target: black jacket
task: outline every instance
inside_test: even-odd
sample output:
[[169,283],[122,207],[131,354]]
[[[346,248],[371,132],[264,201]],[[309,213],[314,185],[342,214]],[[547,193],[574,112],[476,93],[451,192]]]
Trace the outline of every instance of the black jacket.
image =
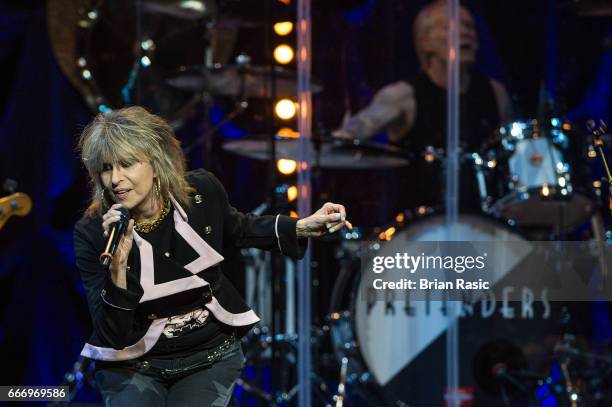
[[[80,354],[94,359],[107,360],[124,360],[139,357],[151,349],[161,334],[167,318],[204,306],[210,310],[216,318],[225,324],[244,328],[243,333],[259,319],[224,275],[219,264],[223,246],[248,247],[279,251],[288,257],[303,258],[307,240],[298,240],[296,236],[296,219],[285,216],[256,216],[239,212],[229,204],[226,192],[218,179],[204,169],[188,172],[187,179],[196,190],[192,197],[192,207],[183,209],[173,198],[175,230],[200,254],[200,258],[182,267],[170,261],[166,254],[153,247],[135,232],[134,241],[128,262],[130,268],[127,274],[127,289],[121,289],[112,282],[110,274],[99,265],[98,257],[105,245],[101,216],[91,217],[86,215],[77,222],[74,231],[76,261],[85,289],[94,332]],[[177,279],[161,284],[155,284],[154,268],[162,263],[165,268],[172,267]]]

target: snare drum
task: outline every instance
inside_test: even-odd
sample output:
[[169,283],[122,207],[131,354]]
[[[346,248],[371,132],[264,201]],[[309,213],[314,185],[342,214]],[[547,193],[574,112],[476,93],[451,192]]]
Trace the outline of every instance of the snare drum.
[[586,174],[586,165],[582,168],[581,147],[571,143],[571,125],[553,117],[549,126],[543,126],[535,119],[528,121],[515,121],[498,129],[496,143],[486,151],[482,157],[476,156],[477,173],[484,174],[484,179],[479,180],[479,187],[484,209],[489,213],[508,220],[520,227],[539,227],[552,228],[557,231],[566,231],[587,220],[595,207]]

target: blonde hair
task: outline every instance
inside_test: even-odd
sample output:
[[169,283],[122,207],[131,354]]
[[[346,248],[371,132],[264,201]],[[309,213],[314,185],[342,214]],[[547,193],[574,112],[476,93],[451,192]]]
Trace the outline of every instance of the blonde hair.
[[88,171],[92,187],[91,201],[86,213],[92,215],[104,213],[112,203],[106,196],[100,175],[104,163],[131,163],[148,161],[157,175],[163,197],[171,193],[181,205],[190,206],[189,194],[195,190],[185,180],[186,162],[180,144],[171,128],[165,120],[139,106],[133,106],[99,114],[84,129],[79,140],[78,147],[83,162]]

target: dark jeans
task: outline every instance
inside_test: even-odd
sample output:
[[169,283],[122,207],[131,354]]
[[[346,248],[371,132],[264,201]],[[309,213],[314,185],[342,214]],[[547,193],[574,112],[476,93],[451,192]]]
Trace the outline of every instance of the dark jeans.
[[167,406],[171,407],[194,406],[227,406],[231,398],[235,382],[239,377],[244,366],[245,360],[239,341],[235,341],[224,353],[220,360],[211,364],[206,361],[207,352],[199,352],[184,358],[169,360],[140,358],[134,361],[97,363],[95,377],[105,406]]

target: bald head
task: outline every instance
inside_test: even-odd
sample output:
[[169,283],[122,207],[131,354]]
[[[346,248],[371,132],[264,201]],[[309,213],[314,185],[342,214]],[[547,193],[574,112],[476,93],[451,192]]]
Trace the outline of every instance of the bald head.
[[[448,24],[448,9],[447,2],[443,0],[437,0],[423,7],[415,18],[413,28],[415,49],[421,66],[425,71],[433,63],[437,62],[446,63],[447,59]],[[473,17],[465,7],[460,6],[460,63],[468,65],[473,64],[478,46],[478,40]]]

